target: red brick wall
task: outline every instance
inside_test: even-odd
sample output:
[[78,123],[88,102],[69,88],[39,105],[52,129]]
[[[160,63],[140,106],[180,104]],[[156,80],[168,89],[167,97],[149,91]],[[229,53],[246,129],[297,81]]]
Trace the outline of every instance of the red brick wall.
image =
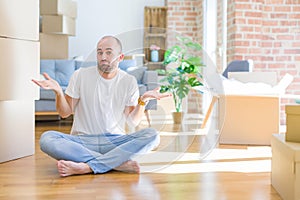
[[291,68],[295,67],[295,58],[300,55],[299,44],[299,32],[298,22],[300,19],[300,6],[299,1],[293,1],[299,3],[293,4],[286,3],[292,1],[286,0],[250,0],[246,1],[242,0],[228,0],[228,62],[235,59],[253,59],[255,70],[276,70],[279,76],[281,76],[288,72],[296,75],[296,70],[291,70]]
[[171,32],[171,34],[169,38],[168,39],[168,45],[172,45],[172,43],[174,32],[193,38],[193,39],[201,44],[202,42],[202,26],[203,28],[202,21],[202,9],[202,5],[200,0],[169,0],[167,1],[168,13],[168,28]]

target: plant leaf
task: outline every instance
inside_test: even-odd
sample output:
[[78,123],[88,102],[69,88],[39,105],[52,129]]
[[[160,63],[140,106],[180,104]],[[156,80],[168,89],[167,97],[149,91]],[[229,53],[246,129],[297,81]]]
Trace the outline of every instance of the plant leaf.
[[196,79],[196,77],[192,77],[188,79],[188,82],[191,87],[193,87],[203,85],[201,82]]
[[190,42],[185,43],[186,46],[195,50],[201,50],[202,48],[203,47],[199,44],[195,42],[190,41]]
[[190,57],[186,59],[186,63],[187,62],[192,65],[197,66],[203,66],[202,59],[198,56],[192,56],[194,57]]
[[159,91],[160,93],[164,93],[168,91],[169,91],[169,87],[167,86],[162,85],[161,87],[160,85],[160,90]]
[[164,55],[164,59],[163,64],[166,65],[170,63],[175,62],[179,59],[180,55],[180,53],[182,49],[180,46],[176,45],[172,47],[166,51]]
[[160,75],[166,75],[166,70],[162,69],[156,69],[156,72]]

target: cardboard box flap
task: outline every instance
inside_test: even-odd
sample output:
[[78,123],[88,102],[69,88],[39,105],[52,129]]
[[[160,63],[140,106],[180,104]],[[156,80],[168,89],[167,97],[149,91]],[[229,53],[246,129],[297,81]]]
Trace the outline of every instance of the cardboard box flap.
[[228,78],[237,80],[243,83],[253,82],[254,83],[263,83],[268,84],[272,86],[275,86],[277,83],[277,76],[276,72],[229,72],[228,74]]
[[279,146],[280,151],[287,157],[288,157],[296,162],[300,162],[300,143],[292,142],[286,142],[285,139],[285,134],[273,134],[271,141],[272,141],[272,146],[276,146],[278,148]]
[[245,94],[250,95],[277,95],[277,96],[285,94],[286,88],[290,85],[293,80],[293,76],[287,73],[277,84],[277,79],[276,72],[229,72],[228,75],[229,79],[223,79],[223,85],[225,94],[237,94],[241,95]]

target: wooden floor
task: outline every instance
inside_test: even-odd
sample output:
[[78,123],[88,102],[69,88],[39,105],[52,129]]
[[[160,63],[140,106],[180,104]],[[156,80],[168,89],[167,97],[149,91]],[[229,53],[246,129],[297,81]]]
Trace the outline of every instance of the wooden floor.
[[[36,150],[35,155],[0,164],[0,200],[29,199],[61,199],[108,199],[119,200],[132,199],[136,200],[143,199],[156,200],[160,199],[167,200],[172,199],[231,200],[280,200],[279,196],[271,185],[270,173],[271,165],[271,150],[269,146],[218,146],[206,152],[210,153],[205,157],[200,154],[204,136],[201,132],[197,132],[198,128],[192,121],[185,127],[172,124],[168,118],[163,120],[153,117],[153,126],[161,132],[161,144],[155,151],[144,157],[136,157],[141,164],[142,174],[129,174],[113,171],[105,174],[73,176],[62,178],[57,174],[56,161],[41,152],[38,143],[41,133],[47,130],[56,130],[69,133],[71,122],[67,120],[48,122],[36,122]],[[142,123],[140,129],[147,125]],[[198,133],[191,134],[191,130]]]

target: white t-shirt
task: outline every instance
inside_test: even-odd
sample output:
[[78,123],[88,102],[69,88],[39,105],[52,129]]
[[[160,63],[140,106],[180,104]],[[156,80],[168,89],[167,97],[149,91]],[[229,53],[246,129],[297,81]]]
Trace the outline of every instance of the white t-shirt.
[[136,106],[139,95],[138,85],[134,77],[121,70],[119,70],[116,76],[112,79],[104,79],[99,73],[97,67],[91,67],[87,68],[81,68],[75,72],[71,78],[65,93],[71,97],[79,100],[74,111],[74,119],[71,134],[89,134],[112,133],[125,134],[124,127],[126,120],[124,110],[126,106]]

